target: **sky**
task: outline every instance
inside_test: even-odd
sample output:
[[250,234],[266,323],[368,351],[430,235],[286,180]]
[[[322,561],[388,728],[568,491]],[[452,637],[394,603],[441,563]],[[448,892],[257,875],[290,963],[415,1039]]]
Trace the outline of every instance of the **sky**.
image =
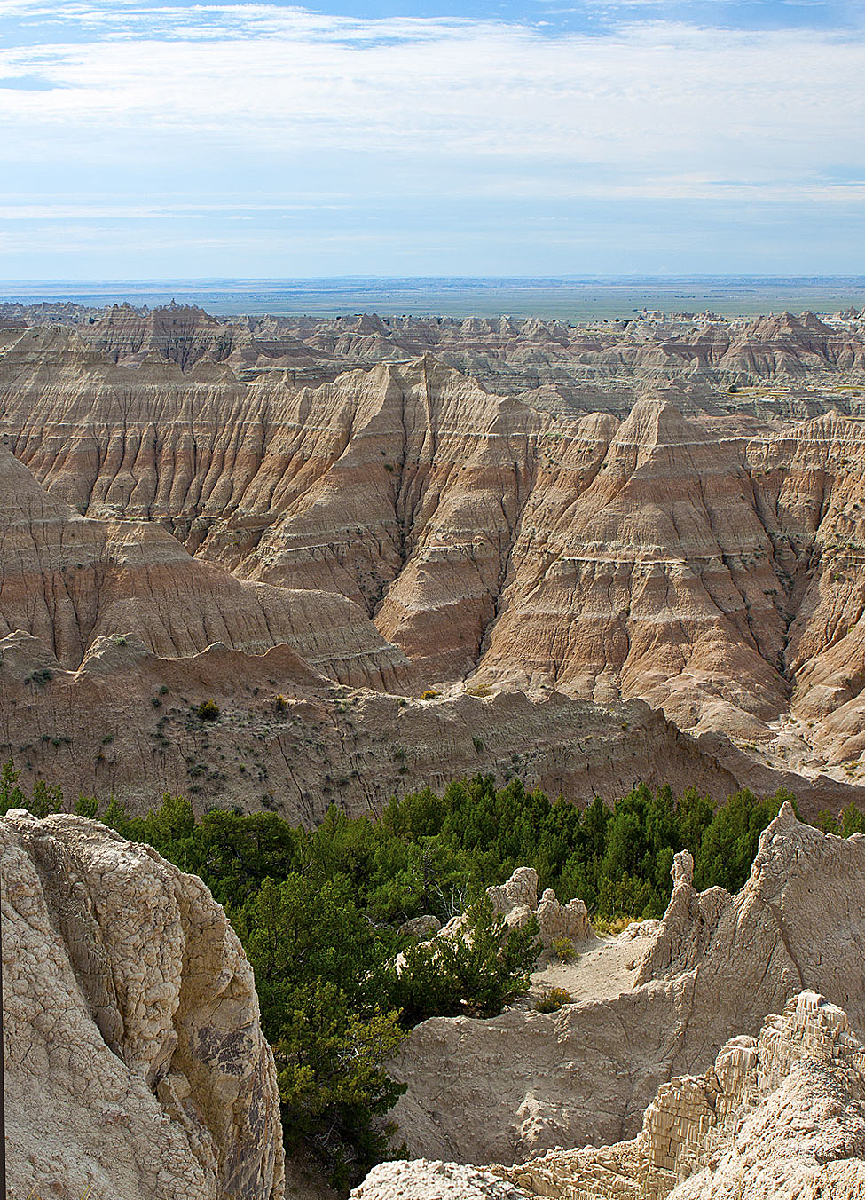
[[324,0],[306,5],[145,0],[0,0],[0,280],[375,276],[601,276],[706,274],[865,275],[865,4],[860,0],[489,0]]

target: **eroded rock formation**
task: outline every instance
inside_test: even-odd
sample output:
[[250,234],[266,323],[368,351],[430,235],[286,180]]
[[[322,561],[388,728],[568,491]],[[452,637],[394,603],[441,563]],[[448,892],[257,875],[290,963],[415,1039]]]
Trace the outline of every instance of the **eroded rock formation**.
[[158,655],[190,657],[215,642],[258,654],[286,641],[318,672],[340,682],[405,693],[522,690],[536,698],[555,690],[605,706],[640,697],[684,730],[710,738],[702,752],[760,791],[785,771],[796,792],[814,791],[814,807],[838,807],[844,785],[865,779],[863,585],[865,451],[858,417],[865,394],[865,323],[859,314],[725,322],[705,314],[570,327],[556,322],[266,319],[222,323],[197,309],[174,305],[151,313],[116,307],[94,322],[46,324],[46,314],[11,315],[0,346],[0,426],[6,447],[33,472],[42,492],[0,462],[10,491],[21,487],[22,500],[3,543],[0,629],[35,634],[65,667],[77,667],[94,639],[136,631]]
[[0,822],[2,854],[7,1167],[11,1195],[118,1196],[126,1200],[283,1200],[284,1167],[275,1066],[260,1027],[252,970],[223,912],[197,877],[182,874],[148,847],[128,843],[98,823],[64,815],[38,821],[13,812]]
[[21,631],[39,639],[64,668],[76,670],[101,637],[121,636],[134,631],[150,651],[165,658],[189,658],[215,642],[255,655],[283,643],[300,653],[312,667],[345,683],[397,687],[411,676],[401,652],[385,642],[358,607],[332,593],[310,593],[239,581],[225,571],[190,557],[173,537],[151,522],[82,518],[63,502],[46,493],[8,451],[0,447],[0,503],[4,517],[0,527],[0,635]]
[[768,1013],[782,1011],[788,999],[803,989],[818,991],[847,1012],[853,1030],[865,1029],[865,992],[860,965],[865,939],[865,835],[842,840],[799,823],[788,804],[763,834],[749,881],[735,898],[720,888],[695,893],[684,860],[675,864],[675,891],[660,927],[635,939],[627,932],[608,944],[610,963],[628,955],[629,937],[635,946],[625,972],[605,970],[603,956],[592,955],[590,988],[582,989],[578,963],[573,987],[585,997],[551,1015],[516,1007],[491,1020],[435,1018],[415,1027],[395,1064],[395,1075],[409,1086],[394,1110],[411,1153],[448,1161],[513,1163],[540,1149],[558,1146],[609,1145],[635,1133],[657,1089],[676,1075],[706,1071],[727,1039],[740,1034],[756,1037]]
[[512,1167],[476,1168],[423,1160],[382,1164],[352,1193],[354,1200],[426,1199],[447,1192],[451,1179],[458,1178],[465,1196],[496,1195],[489,1181],[497,1175],[518,1189],[514,1197],[541,1196],[557,1200],[755,1200],[798,1200],[802,1197],[832,1196],[834,1200],[855,1200],[865,1188],[865,1049],[851,1031],[845,1013],[814,992],[802,992],[789,1001],[782,1014],[768,1016],[757,1037],[736,1036],[723,1046],[713,1065],[701,1076],[678,1078],[662,1086],[647,1110],[637,1138],[604,1147],[567,1151],[555,1150]]

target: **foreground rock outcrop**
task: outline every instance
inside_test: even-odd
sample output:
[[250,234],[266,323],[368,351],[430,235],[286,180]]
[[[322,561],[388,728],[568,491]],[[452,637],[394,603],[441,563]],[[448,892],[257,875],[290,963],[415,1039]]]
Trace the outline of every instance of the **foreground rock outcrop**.
[[14,811],[0,822],[3,881],[7,1155],[10,1195],[106,1196],[132,1200],[283,1200],[284,1167],[275,1066],[261,1031],[252,971],[237,938],[200,879],[180,872],[147,847],[128,843],[98,823],[61,815],[40,821]]
[[376,1168],[353,1194],[354,1200],[425,1200],[448,1194],[450,1179],[459,1178],[464,1196],[498,1196],[490,1181],[496,1175],[519,1190],[506,1197],[542,1196],[558,1200],[765,1200],[795,1200],[827,1196],[835,1200],[856,1200],[865,1191],[865,1046],[852,1034],[845,1012],[814,992],[802,992],[788,1002],[782,1014],[768,1016],[757,1037],[738,1036],[725,1043],[712,1066],[702,1076],[678,1078],[662,1086],[647,1110],[637,1138],[605,1147],[551,1152],[513,1167],[474,1168],[424,1160],[385,1164]]
[[636,1139],[604,1148],[551,1153],[501,1172],[533,1194],[561,1198],[581,1195],[594,1200],[661,1200],[669,1194],[677,1200],[707,1200],[720,1198],[782,1200],[826,1194],[836,1199],[859,1197],[865,1182],[865,1046],[852,1034],[845,1012],[814,992],[803,992],[791,999],[781,1014],[769,1016],[757,1037],[738,1036],[725,1043],[713,1065],[702,1076],[677,1078],[661,1088],[646,1113]]
[[[865,1029],[865,989],[861,967],[865,943],[865,835],[842,839],[799,823],[786,803],[762,836],[749,881],[735,897],[718,887],[699,894],[691,886],[688,859],[680,857],[674,867],[674,894],[661,924],[625,933],[576,965],[572,991],[583,998],[551,1015],[516,1007],[491,1020],[434,1018],[414,1028],[394,1066],[394,1075],[409,1086],[394,1112],[411,1153],[449,1161],[514,1163],[537,1151],[558,1146],[608,1145],[635,1134],[656,1091],[676,1075],[704,1072],[730,1036],[756,1036],[768,1013],[781,1011],[789,998],[806,988],[818,992],[846,1011],[853,1029]],[[604,954],[627,968],[617,973],[604,970]],[[580,971],[592,969],[592,988],[582,986]]]

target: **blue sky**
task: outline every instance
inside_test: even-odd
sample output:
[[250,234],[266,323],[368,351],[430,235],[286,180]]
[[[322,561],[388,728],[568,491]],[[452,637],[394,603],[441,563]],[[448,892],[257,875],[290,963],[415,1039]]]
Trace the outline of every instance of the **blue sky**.
[[457,4],[451,0],[283,3],[198,3],[174,0],[0,0],[0,279],[52,279],[393,275],[864,274],[865,262],[865,6],[860,1],[776,0],[666,2],[662,0],[512,0]]

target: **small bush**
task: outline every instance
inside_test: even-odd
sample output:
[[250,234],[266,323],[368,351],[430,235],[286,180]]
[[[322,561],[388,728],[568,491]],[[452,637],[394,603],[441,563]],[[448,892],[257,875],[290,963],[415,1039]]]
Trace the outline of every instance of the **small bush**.
[[74,811],[75,815],[92,819],[96,819],[98,812],[98,802],[96,797],[92,796],[79,795],[74,807]]
[[483,752],[485,748],[485,744],[483,739],[478,736],[473,736],[472,740],[474,747],[477,752]]
[[639,917],[629,916],[610,917],[600,916],[596,916],[592,918],[592,924],[595,930],[599,934],[609,936],[616,936],[633,923],[639,920]]
[[277,712],[281,714],[287,710],[288,706],[288,699],[281,693],[276,695],[274,702],[274,706]]
[[566,989],[558,987],[552,987],[545,990],[535,1004],[536,1011],[547,1014],[559,1011],[563,1005],[572,1003],[573,999],[570,992]]
[[550,948],[555,956],[560,962],[565,963],[573,962],[576,957],[576,950],[573,942],[568,936],[558,936],[552,940]]
[[422,692],[421,698],[425,700],[430,700],[439,697],[440,693],[434,689],[429,689]]
[[214,721],[218,718],[220,710],[213,700],[205,700],[200,704],[197,715],[201,721]]

